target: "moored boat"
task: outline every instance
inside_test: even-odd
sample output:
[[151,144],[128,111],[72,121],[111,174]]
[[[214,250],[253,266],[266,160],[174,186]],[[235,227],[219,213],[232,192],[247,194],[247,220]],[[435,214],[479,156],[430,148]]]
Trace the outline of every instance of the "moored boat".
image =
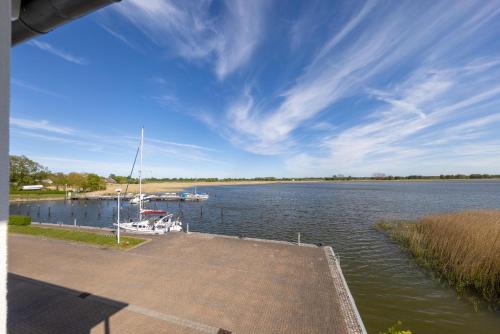
[[[148,196],[142,193],[142,182],[143,160],[144,132],[144,129],[141,130],[140,157],[139,182],[139,195],[135,196],[130,202],[132,204],[139,204],[139,216],[137,221],[132,221],[124,223],[113,224],[118,228],[127,232],[143,234],[164,234],[173,231],[182,231],[182,223],[178,217],[174,217],[174,215],[162,210],[145,209],[142,204],[159,196],[155,195],[150,195]],[[144,219],[144,215],[151,215],[152,217]]]
[[[177,232],[182,231],[182,223],[179,218],[160,210],[144,210],[142,214],[147,215],[149,214],[153,215],[151,218],[143,219],[139,221],[135,221],[124,223],[120,223],[120,229],[126,232],[132,233],[147,234],[165,234],[169,232]],[[115,223],[114,226],[118,226]]]
[[180,194],[180,199],[184,201],[198,201],[207,200],[209,199],[209,195],[206,193],[197,193],[196,189],[196,185],[194,193],[184,192]]

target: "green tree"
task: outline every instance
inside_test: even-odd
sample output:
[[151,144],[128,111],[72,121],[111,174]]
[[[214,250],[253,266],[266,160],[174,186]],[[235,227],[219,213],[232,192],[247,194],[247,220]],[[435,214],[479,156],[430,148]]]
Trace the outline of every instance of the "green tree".
[[59,173],[61,172],[57,173],[50,174],[48,178],[53,181],[58,191],[61,188],[59,187],[63,187],[67,184],[69,184],[68,180],[68,176],[63,173]]
[[90,191],[94,191],[99,190],[107,188],[106,187],[105,181],[99,176],[95,174],[88,174],[84,186],[84,190]]
[[87,180],[85,175],[84,174],[72,172],[73,173],[69,173],[67,177],[68,185],[69,185],[75,189],[78,190],[83,189],[84,186]]
[[21,156],[14,156],[10,156],[9,162],[10,166],[10,182],[15,183],[18,185],[22,185],[31,184],[36,182],[41,179],[46,178],[49,173],[48,169],[40,164],[30,159],[23,155]]

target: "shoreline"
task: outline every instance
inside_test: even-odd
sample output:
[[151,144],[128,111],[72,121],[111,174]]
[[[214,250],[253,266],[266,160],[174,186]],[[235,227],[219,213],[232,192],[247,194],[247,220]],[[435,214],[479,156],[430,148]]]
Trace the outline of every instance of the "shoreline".
[[[466,181],[467,182],[478,182],[499,181],[500,179],[414,179],[382,180],[360,179],[354,179],[352,180],[305,180],[287,181],[283,180],[269,181],[254,181],[250,180],[246,181],[216,181],[210,182],[204,181],[200,182],[188,181],[171,181],[144,183],[142,184],[143,192],[174,192],[185,191],[189,188],[200,187],[227,186],[231,186],[279,184],[293,184],[316,183],[346,183],[395,182],[452,182]],[[126,184],[107,184],[107,189],[89,193],[87,195],[104,195],[115,194],[115,188],[121,188],[123,192]],[[127,192],[139,192],[139,184],[130,184]]]
[[[172,181],[143,183],[142,187],[144,193],[173,192],[177,192],[186,191],[190,188],[199,187],[233,186],[248,186],[257,185],[280,184],[327,183],[400,183],[405,182],[409,183],[430,182],[479,182],[500,181],[498,178],[492,178],[490,179],[408,179],[386,180],[359,179],[345,180],[308,180],[286,181],[282,180],[272,181],[255,181],[251,180],[245,181],[212,181],[214,182]],[[54,195],[50,196],[26,194],[26,198],[22,195],[15,195],[9,199],[9,203],[37,202],[42,201],[53,201],[66,199],[64,195]],[[107,184],[106,189],[92,192],[84,193],[89,196],[96,195],[114,195],[117,188],[121,188],[123,192],[126,188],[126,184]],[[128,192],[135,193],[139,192],[139,184],[130,184],[128,188]]]
[[18,203],[31,202],[48,201],[61,200],[65,200],[65,196],[63,195],[61,196],[37,196],[29,197],[11,198],[9,199],[9,203]]

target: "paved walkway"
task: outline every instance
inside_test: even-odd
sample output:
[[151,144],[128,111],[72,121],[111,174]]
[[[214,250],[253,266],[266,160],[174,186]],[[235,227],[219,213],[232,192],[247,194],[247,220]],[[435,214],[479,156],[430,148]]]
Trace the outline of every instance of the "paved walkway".
[[290,244],[231,238],[202,234],[171,233],[167,236],[153,238],[151,242],[129,251],[110,250],[86,245],[22,235],[9,235],[9,333],[322,333],[360,333],[361,329],[350,305],[346,305],[345,291],[341,291],[332,273],[331,259],[322,247],[300,247]]

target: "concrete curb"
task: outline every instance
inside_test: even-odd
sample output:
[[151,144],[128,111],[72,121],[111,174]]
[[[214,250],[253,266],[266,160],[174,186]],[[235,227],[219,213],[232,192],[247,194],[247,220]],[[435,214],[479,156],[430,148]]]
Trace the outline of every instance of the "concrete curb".
[[340,298],[340,306],[345,317],[347,330],[349,334],[367,334],[367,332],[360,315],[354,300],[351,294],[339,263],[331,246],[328,246],[323,247],[325,255],[326,256],[335,289],[337,291]]

